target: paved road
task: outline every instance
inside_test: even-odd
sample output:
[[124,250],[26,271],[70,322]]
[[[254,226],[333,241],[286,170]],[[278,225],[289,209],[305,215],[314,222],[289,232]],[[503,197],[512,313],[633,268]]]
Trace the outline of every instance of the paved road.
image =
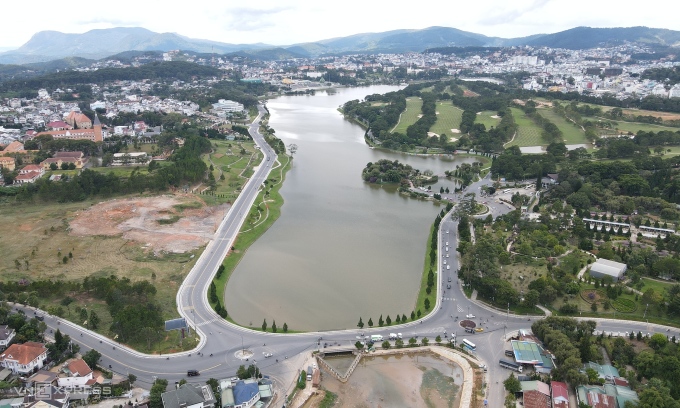
[[[214,274],[229,250],[255,199],[259,189],[274,165],[276,155],[258,131],[259,121],[265,112],[263,107],[259,107],[259,114],[250,127],[250,132],[265,157],[222,222],[215,235],[179,289],[177,296],[178,311],[199,333],[201,340],[196,350],[166,356],[146,355],[135,352],[109,339],[53,316],[45,315],[45,322],[50,330],[60,329],[80,345],[83,352],[93,348],[102,354],[101,364],[123,375],[136,374],[139,386],[148,387],[155,377],[166,378],[170,383],[185,378],[188,369],[200,370],[200,381],[233,376],[239,365],[254,363],[273,379],[281,394],[285,394],[295,378],[307,352],[324,347],[353,347],[358,335],[402,333],[405,339],[416,336],[420,339],[426,336],[432,340],[439,334],[448,340],[451,333],[457,335],[459,342],[466,338],[476,343],[478,357],[489,366],[489,406],[503,406],[502,382],[511,372],[498,366],[497,361],[503,357],[503,350],[509,348],[503,336],[530,326],[535,317],[515,316],[466,298],[457,278],[459,259],[457,251],[457,223],[447,215],[441,222],[440,235],[439,282],[434,312],[420,320],[386,328],[293,334],[277,334],[256,332],[229,323],[218,317],[207,303],[208,287]],[[661,332],[665,334],[680,336],[677,329],[641,323],[612,320],[598,320],[598,329],[615,332],[642,331],[646,333]],[[469,314],[475,315],[472,320],[485,329],[483,333],[467,334],[457,323]],[[494,217],[511,211],[507,205],[488,198],[488,205]],[[481,187],[492,182],[487,177],[472,184],[467,191],[479,193]],[[252,352],[247,361],[239,357],[243,348]],[[272,353],[272,357],[264,359],[264,353]],[[32,308],[26,314],[33,314]]]

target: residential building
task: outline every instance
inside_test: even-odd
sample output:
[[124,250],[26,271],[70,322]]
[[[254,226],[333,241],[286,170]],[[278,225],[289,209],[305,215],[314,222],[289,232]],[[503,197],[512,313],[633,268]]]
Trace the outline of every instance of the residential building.
[[551,408],[550,393],[550,388],[548,384],[540,381],[525,381],[520,383],[522,388],[523,402],[525,408]]
[[235,383],[225,380],[221,381],[222,395],[222,408],[248,408],[254,406],[260,399],[260,390],[256,380],[248,379],[249,380],[237,381]]
[[0,348],[4,349],[7,348],[13,339],[15,335],[15,330],[6,325],[1,325],[0,328]]
[[569,408],[569,401],[567,384],[562,382],[552,381],[550,385],[551,387],[551,393],[553,408]]
[[64,366],[62,370],[65,375],[57,378],[58,385],[61,387],[90,387],[96,383],[96,381],[93,377],[93,371],[83,359],[74,359]]
[[214,408],[216,400],[209,385],[191,384],[187,384],[180,385],[177,389],[163,393],[161,396],[164,408]]
[[594,278],[601,279],[607,277],[611,277],[614,282],[621,280],[627,269],[627,265],[623,263],[612,261],[605,259],[599,258],[591,267],[590,272],[590,276]]
[[11,344],[0,356],[0,364],[4,367],[10,369],[13,373],[25,376],[34,372],[43,367],[45,361],[47,357],[47,349],[42,343],[32,342],[28,342],[23,344]]
[[19,175],[15,178],[14,183],[19,184],[33,183],[43,176],[45,171],[43,167],[39,165],[35,165],[31,164],[26,166],[19,170]]
[[79,151],[75,152],[59,152],[55,153],[54,157],[46,159],[39,164],[46,170],[50,170],[51,163],[54,163],[60,170],[63,163],[73,163],[76,169],[81,169],[87,161],[84,157],[83,153]]
[[73,129],[73,127],[65,122],[60,120],[58,121],[52,121],[46,124],[46,128],[50,130],[56,131],[67,130]]
[[613,381],[613,379],[619,377],[619,372],[614,366],[610,365],[601,365],[595,362],[590,362],[584,365],[584,371],[589,368],[594,370],[598,373],[598,377],[604,379]]
[[37,389],[32,392],[34,393],[24,396],[23,408],[69,408],[70,392],[57,388],[50,384],[43,384],[38,386]]
[[0,169],[5,168],[9,170],[10,171],[14,171],[15,169],[15,159],[12,157],[4,157],[0,156]]

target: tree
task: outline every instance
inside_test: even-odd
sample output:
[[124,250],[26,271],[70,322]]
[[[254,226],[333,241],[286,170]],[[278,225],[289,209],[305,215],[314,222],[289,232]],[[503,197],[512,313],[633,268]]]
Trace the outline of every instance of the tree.
[[513,372],[503,383],[505,388],[509,393],[514,394],[521,391],[521,384],[519,380],[515,377]]
[[651,336],[649,343],[649,345],[652,349],[656,350],[659,350],[666,346],[668,342],[666,335],[660,333],[656,333]]
[[273,333],[276,333],[277,331],[277,327],[275,321],[275,319],[272,323],[272,324],[271,328]]
[[150,390],[149,403],[150,408],[162,408],[164,407],[162,399],[161,394],[165,392],[168,385],[167,380],[163,379],[157,379],[154,383]]
[[373,327],[373,323],[372,318],[369,318],[368,325],[369,327]]
[[388,326],[392,324],[392,320],[390,316],[388,315],[385,320],[385,322]]
[[99,317],[98,316],[93,309],[92,311],[91,309],[88,321],[88,327],[94,330],[98,328],[100,321]]
[[382,313],[379,318],[379,321],[378,322],[380,327],[383,327],[384,323],[384,321],[382,315]]
[[388,349],[392,346],[391,345],[389,341],[385,340],[382,344],[382,348],[387,350]]
[[437,335],[435,339],[436,344],[441,344],[441,340],[442,340],[440,335]]
[[410,347],[414,347],[417,343],[417,342],[416,338],[413,337],[409,339],[409,345]]
[[360,329],[364,327],[364,324],[361,317],[360,317],[359,321],[357,325],[357,327],[361,328]]
[[267,330],[267,324],[266,319],[264,319],[261,327],[263,332]]
[[284,322],[283,328],[282,328],[284,333],[287,333],[288,331],[288,327],[287,323]]
[[93,349],[91,349],[83,355],[83,359],[92,370],[96,369],[96,368],[101,357],[101,354],[97,351]]
[[411,320],[415,320],[416,318],[416,316],[415,311],[412,311],[411,314]]
[[429,343],[429,339],[427,337],[423,337],[423,340],[422,338],[421,342],[423,346],[427,346]]
[[358,340],[355,344],[355,346],[358,350],[362,350],[364,348],[364,344],[359,341]]

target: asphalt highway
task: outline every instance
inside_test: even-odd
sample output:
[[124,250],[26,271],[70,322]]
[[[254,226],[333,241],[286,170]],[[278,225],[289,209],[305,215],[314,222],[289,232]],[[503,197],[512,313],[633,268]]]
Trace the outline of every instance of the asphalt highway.
[[[210,282],[232,245],[260,189],[276,162],[276,155],[259,132],[259,123],[266,110],[260,105],[258,116],[249,127],[251,135],[264,154],[264,158],[217,230],[214,238],[208,245],[180,287],[176,299],[179,313],[200,336],[200,343],[195,350],[169,355],[148,355],[139,353],[105,337],[62,319],[37,311],[44,316],[49,332],[58,329],[69,336],[85,351],[95,349],[102,354],[101,365],[121,375],[135,374],[138,385],[148,388],[155,378],[166,378],[170,384],[186,377],[187,370],[199,370],[201,377],[192,377],[187,380],[203,382],[209,378],[226,378],[234,376],[239,365],[254,363],[274,381],[280,398],[288,392],[309,352],[321,348],[352,348],[360,335],[382,334],[386,339],[390,333],[402,333],[405,341],[412,337],[427,337],[432,341],[439,334],[443,340],[449,340],[452,332],[460,343],[465,338],[476,344],[478,358],[486,363],[489,369],[486,377],[489,407],[503,406],[502,382],[511,372],[499,366],[498,361],[510,347],[505,338],[520,329],[528,329],[538,316],[516,316],[469,299],[464,294],[456,273],[459,267],[457,248],[457,223],[448,215],[441,221],[439,245],[437,301],[430,314],[416,321],[390,327],[295,334],[264,333],[243,328],[221,319],[208,304],[207,295]],[[615,333],[635,332],[652,333],[657,332],[679,336],[678,329],[643,323],[599,319],[597,329]],[[475,315],[471,319],[485,331],[473,334],[465,333],[459,323],[467,315]],[[487,201],[490,213],[495,217],[511,210],[508,206],[489,197]],[[465,190],[479,194],[481,187],[493,183],[488,177],[472,184]],[[30,315],[34,313],[34,309],[16,305]]]

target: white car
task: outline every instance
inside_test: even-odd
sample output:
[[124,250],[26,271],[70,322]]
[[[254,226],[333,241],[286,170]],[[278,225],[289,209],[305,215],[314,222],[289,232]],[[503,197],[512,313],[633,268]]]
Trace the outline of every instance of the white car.
[[443,264],[446,265],[446,260],[445,261],[444,259]]
[[274,354],[270,353],[263,352],[264,357],[267,358],[272,357],[272,355]]
[[470,319],[475,318],[475,315],[471,314],[467,314],[469,315],[466,315],[466,318]]
[[449,254],[447,252],[446,257],[447,258],[449,258]]

